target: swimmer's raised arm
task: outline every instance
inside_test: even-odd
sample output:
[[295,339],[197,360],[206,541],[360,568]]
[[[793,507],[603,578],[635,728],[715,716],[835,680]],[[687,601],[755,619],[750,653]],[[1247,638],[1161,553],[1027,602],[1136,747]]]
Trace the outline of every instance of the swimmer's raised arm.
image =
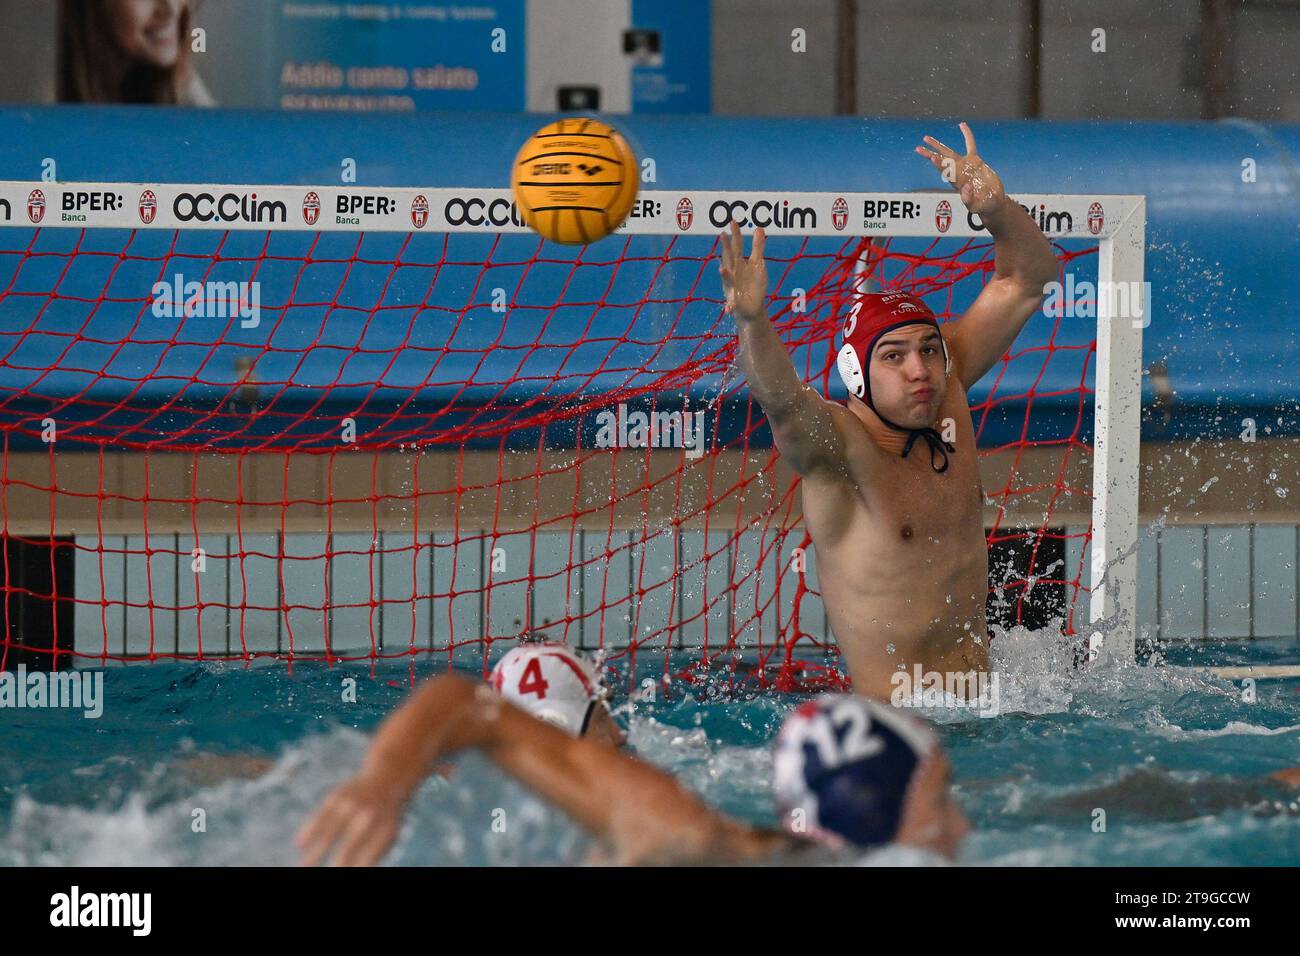
[[963,156],[932,137],[923,137],[930,148],[916,146],[916,152],[930,160],[958,192],[967,209],[978,216],[995,240],[995,273],[963,316],[943,327],[956,372],[967,390],[1006,354],[1030,317],[1037,311],[1045,293],[1044,286],[1057,278],[1058,264],[1045,235],[1021,206],[1007,196],[999,176],[978,155],[973,134],[966,123],[961,124],[966,150]]
[[761,834],[715,813],[665,773],[599,742],[573,737],[513,706],[486,687],[451,674],[430,680],[381,727],[358,775],[329,795],[297,836],[303,864],[312,865],[328,858],[335,865],[370,865],[380,861],[396,837],[407,801],[438,759],[464,749],[479,749],[497,765],[561,809],[610,847],[618,863],[683,863],[740,860],[763,853],[785,838],[778,834]]
[[767,417],[777,448],[799,475],[817,472],[848,478],[845,443],[834,416],[847,412],[822,398],[798,376],[789,355],[766,315],[767,276],[763,252],[766,232],[760,228],[755,232],[750,256],[745,258],[739,226],[732,220],[729,233],[721,237],[722,256],[720,268],[728,312],[735,316],[738,331],[739,359],[751,393]]

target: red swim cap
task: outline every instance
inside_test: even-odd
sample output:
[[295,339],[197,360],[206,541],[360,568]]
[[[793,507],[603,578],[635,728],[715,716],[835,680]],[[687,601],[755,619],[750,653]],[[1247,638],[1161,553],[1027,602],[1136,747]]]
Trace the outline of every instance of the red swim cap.
[[[837,367],[850,394],[864,401],[884,424],[895,430],[909,435],[901,454],[905,459],[918,438],[924,438],[930,450],[932,467],[941,474],[949,467],[948,455],[956,449],[931,427],[916,429],[902,427],[886,418],[875,408],[870,389],[869,372],[870,358],[878,341],[889,331],[911,325],[921,324],[939,328],[935,315],[920,298],[903,292],[863,293],[851,310],[843,331],[844,343],[838,355]],[[951,360],[944,340],[940,332],[941,348],[945,362],[945,375],[951,372]]]
[[[851,310],[843,330],[844,344],[839,353],[837,363],[839,372],[850,394],[861,399],[875,410],[871,396],[868,372],[870,357],[876,344],[883,335],[892,330],[909,325],[924,324],[939,329],[934,313],[920,298],[904,292],[862,293]],[[945,375],[950,369],[950,359],[941,335],[941,347],[945,360]]]

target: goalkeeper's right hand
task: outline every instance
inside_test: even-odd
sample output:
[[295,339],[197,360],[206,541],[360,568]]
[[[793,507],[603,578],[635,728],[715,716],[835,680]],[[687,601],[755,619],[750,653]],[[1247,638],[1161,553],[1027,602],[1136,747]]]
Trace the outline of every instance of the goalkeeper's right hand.
[[743,256],[744,242],[739,227],[733,219],[730,225],[730,233],[721,235],[721,260],[720,269],[726,301],[726,311],[744,319],[755,319],[764,311],[767,290],[767,274],[763,253],[765,241],[765,232],[761,227],[755,231],[751,253],[748,258]]

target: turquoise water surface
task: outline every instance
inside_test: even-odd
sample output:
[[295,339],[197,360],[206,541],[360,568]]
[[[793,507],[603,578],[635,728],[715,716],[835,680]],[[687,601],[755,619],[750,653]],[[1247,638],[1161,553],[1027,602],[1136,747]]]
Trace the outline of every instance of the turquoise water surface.
[[[1060,644],[1025,632],[994,641],[994,660],[1001,677],[999,717],[954,710],[930,712],[951,755],[957,797],[973,823],[961,863],[1025,865],[1272,865],[1300,863],[1300,792],[1269,781],[1266,774],[1300,764],[1300,681],[1259,681],[1252,702],[1238,685],[1191,669],[1211,664],[1300,663],[1300,648],[1294,639],[1231,645],[1181,645],[1161,649],[1162,665],[1071,671]],[[403,662],[371,672],[369,666],[158,664],[107,669],[104,713],[94,721],[77,711],[0,709],[0,865],[151,864],[288,864],[295,861],[292,834],[323,795],[357,769],[375,726],[407,696],[409,667]],[[634,752],[674,773],[724,812],[765,825],[774,824],[768,745],[799,696],[739,690],[720,679],[682,694],[676,683],[654,701],[615,699]],[[402,864],[537,864],[582,862],[590,844],[578,828],[475,756],[465,756],[449,779],[433,778],[418,794],[390,862]],[[357,702],[342,701],[346,677],[356,677]],[[439,672],[439,665],[421,661],[416,678]],[[1094,832],[1095,810],[1105,810],[1106,832]]]

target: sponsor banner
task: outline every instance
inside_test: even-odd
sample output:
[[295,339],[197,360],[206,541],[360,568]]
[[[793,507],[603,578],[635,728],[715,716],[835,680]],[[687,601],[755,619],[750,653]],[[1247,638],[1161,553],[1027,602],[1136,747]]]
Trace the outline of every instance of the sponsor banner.
[[260,40],[259,50],[268,63],[268,87],[259,92],[257,105],[299,110],[398,111],[436,111],[459,110],[518,111],[525,109],[527,24],[525,0],[480,0],[474,3],[395,3],[385,0],[252,3],[261,22],[249,31]]
[[[150,229],[205,228],[232,230],[522,233],[528,230],[507,189],[483,189],[153,184],[81,184],[0,182],[0,225]],[[733,218],[747,233],[760,226],[771,235],[847,237],[857,235],[988,237],[986,226],[951,193],[872,194],[681,191],[642,191],[618,234],[712,236],[724,230]],[[1049,237],[1106,238],[1143,201],[1142,197],[1027,195],[1013,197]]]

